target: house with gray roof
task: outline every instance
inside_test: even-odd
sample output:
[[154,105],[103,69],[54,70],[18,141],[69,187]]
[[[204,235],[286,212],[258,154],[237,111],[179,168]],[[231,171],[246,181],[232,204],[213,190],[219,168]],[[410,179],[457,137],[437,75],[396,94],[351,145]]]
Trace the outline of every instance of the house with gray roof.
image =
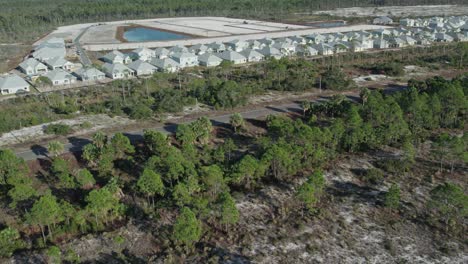
[[248,62],[258,62],[264,59],[265,56],[257,51],[258,50],[250,49],[246,49],[240,52],[240,54],[244,56],[246,58]]
[[169,57],[170,53],[170,51],[168,49],[164,48],[156,48],[155,51],[155,58],[160,59],[164,59]]
[[306,37],[307,41],[308,39],[308,43],[312,43],[317,44],[324,42],[325,42],[326,38],[325,36],[317,33],[313,33],[315,34],[311,34],[307,36]]
[[171,73],[176,72],[181,68],[179,63],[174,60],[170,58],[159,59],[153,58],[150,63],[158,68],[159,71],[165,72],[169,72]]
[[75,83],[77,81],[77,77],[76,77],[70,73],[61,69],[55,69],[57,70],[50,71],[46,74],[43,76],[49,79],[52,83],[53,86],[63,85],[67,85]]
[[207,46],[203,44],[198,44],[189,48],[189,51],[197,55],[201,55],[206,53],[207,52],[211,51],[211,49]]
[[48,67],[34,58],[29,58],[19,64],[19,69],[26,74],[30,76],[44,74],[48,72]]
[[153,57],[156,57],[156,55],[155,51],[147,48],[139,48],[134,50],[130,53],[130,57],[134,60],[150,61]]
[[257,51],[260,53],[265,56],[265,58],[271,58],[279,59],[283,57],[284,55],[277,49],[273,47],[265,47],[262,49]]
[[214,52],[222,52],[226,50],[227,49],[225,44],[216,42],[214,42],[209,44],[208,43],[207,47]]
[[203,54],[198,56],[198,61],[201,66],[211,67],[218,66],[222,63],[223,60],[217,56],[211,53],[205,53]]
[[135,72],[136,76],[152,75],[153,74],[157,71],[157,68],[154,66],[145,61],[141,60],[137,60],[133,62],[127,65],[127,66]]
[[318,50],[312,47],[304,45],[301,45],[297,47],[296,52],[298,56],[307,57],[315,56],[318,55]]
[[437,42],[452,42],[454,41],[453,37],[445,33],[436,33],[435,36]]
[[292,44],[297,44],[295,45],[302,44],[306,44],[307,42],[305,38],[301,36],[295,36],[288,38],[290,39]]
[[170,48],[169,49],[170,54],[179,53],[188,53],[189,51],[187,47],[180,45],[176,45],[178,46],[174,46]]
[[74,66],[74,64],[73,63],[68,61],[62,57],[55,57],[44,61],[44,63],[48,66],[50,70],[61,69],[68,71],[72,70]]
[[107,63],[116,64],[127,64],[131,62],[132,60],[130,56],[119,51],[115,50],[106,54],[105,56],[101,57],[101,61],[102,60]]
[[235,40],[229,41],[225,43],[226,46],[232,50],[236,52],[242,51],[242,50],[247,48],[249,47],[249,43],[245,41],[236,39]]
[[320,44],[312,45],[313,48],[317,50],[319,55],[333,55],[334,51],[334,47],[328,44],[324,43],[318,43]]
[[250,43],[249,44],[249,48],[252,49],[260,49],[264,47],[265,45],[260,42],[261,41],[255,40],[250,40],[246,42]]
[[257,40],[264,46],[264,47],[273,45],[275,42],[276,41],[270,38],[264,38],[262,39]]
[[286,42],[276,42],[276,43],[272,45],[272,47],[277,49],[283,54],[288,56],[293,54],[295,52],[296,48],[296,46],[290,43]]
[[231,62],[235,64],[240,64],[245,63],[247,62],[247,58],[235,51],[232,51],[228,50],[221,53],[217,54],[218,57],[224,60]]
[[373,24],[380,25],[388,25],[393,23],[393,20],[390,18],[386,16],[380,16],[382,17],[378,17],[373,20]]
[[102,66],[103,70],[109,78],[114,79],[122,79],[129,78],[135,75],[135,71],[129,68],[125,65],[121,63],[112,64],[110,63],[106,63]]
[[383,38],[376,38],[378,39],[374,39],[373,47],[376,49],[384,49],[389,48],[389,44],[390,45],[388,41]]
[[183,52],[179,53],[175,53],[170,55],[171,58],[177,62],[178,62],[181,68],[197,66],[198,64],[198,58],[195,54],[187,52]]
[[52,38],[42,43],[36,47],[35,48],[31,56],[41,61],[43,61],[51,59],[55,57],[59,57],[63,58],[66,56],[66,52],[65,43],[63,39],[57,38]]
[[96,68],[91,67],[89,68],[81,68],[75,71],[74,74],[82,81],[97,81],[104,80],[105,78],[105,73],[102,72],[96,69]]
[[21,92],[29,92],[30,86],[26,81],[15,74],[10,74],[8,75],[0,76],[0,91],[2,95],[7,94],[15,94]]

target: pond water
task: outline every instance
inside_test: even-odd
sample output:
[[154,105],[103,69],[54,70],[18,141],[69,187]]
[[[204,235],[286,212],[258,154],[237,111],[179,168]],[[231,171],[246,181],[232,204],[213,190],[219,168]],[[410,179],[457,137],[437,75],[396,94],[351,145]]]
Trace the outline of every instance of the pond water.
[[172,40],[185,39],[190,37],[185,35],[180,34],[153,29],[142,27],[137,27],[135,28],[131,28],[125,31],[123,35],[124,39],[130,42],[158,41]]

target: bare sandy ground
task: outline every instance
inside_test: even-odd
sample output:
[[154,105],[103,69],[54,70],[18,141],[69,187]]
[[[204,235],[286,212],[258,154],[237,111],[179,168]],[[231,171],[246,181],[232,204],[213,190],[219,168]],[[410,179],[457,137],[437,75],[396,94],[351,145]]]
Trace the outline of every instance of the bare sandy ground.
[[[92,133],[106,128],[123,126],[136,122],[127,118],[117,116],[115,117],[109,117],[108,115],[101,114],[97,115],[82,116],[72,119],[68,119],[62,120],[40,125],[28,127],[6,133],[0,136],[0,146],[5,146],[17,144],[33,141],[38,141],[49,139],[56,137],[55,135],[44,134],[44,128],[51,124],[65,124],[71,126],[75,132],[71,136],[77,136]],[[83,128],[80,126],[84,123],[89,123],[91,127],[87,128]]]
[[468,5],[429,5],[427,6],[398,6],[376,7],[362,7],[346,8],[342,8],[331,10],[314,12],[314,14],[325,14],[342,17],[357,17],[380,16],[395,16],[399,17],[418,16],[436,16],[459,15],[464,15],[468,14]]
[[92,51],[115,50],[115,49],[126,50],[144,47],[148,48],[167,47],[179,45],[188,46],[198,44],[206,44],[214,42],[227,42],[235,39],[244,40],[287,37],[299,35],[308,35],[314,33],[330,33],[343,32],[367,30],[373,30],[387,27],[372,25],[352,25],[354,26],[349,26],[330,28],[315,28],[294,30],[274,32],[267,32],[251,34],[236,35],[217,37],[201,38],[167,41],[143,42],[124,43],[116,44],[84,44],[83,48]]
[[245,34],[272,31],[278,31],[288,29],[302,29],[307,27],[299,25],[295,25],[254,20],[249,20],[221,17],[180,17],[178,18],[158,18],[152,19],[130,20],[78,24],[60,27],[55,30],[34,44],[38,45],[44,41],[54,37],[59,37],[68,40],[74,40],[84,29],[89,28],[88,32],[83,35],[82,40],[83,43],[115,43],[119,41],[115,39],[115,32],[117,27],[132,24],[140,24],[145,26],[161,28],[188,34],[212,37],[217,36],[224,36],[236,34]]

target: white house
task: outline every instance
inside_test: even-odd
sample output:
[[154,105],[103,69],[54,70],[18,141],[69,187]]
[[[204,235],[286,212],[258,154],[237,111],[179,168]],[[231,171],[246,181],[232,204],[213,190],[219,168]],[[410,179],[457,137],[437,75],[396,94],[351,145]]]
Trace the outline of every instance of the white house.
[[402,48],[408,46],[408,44],[404,40],[399,37],[393,37],[388,40],[389,46],[391,48]]
[[316,33],[306,36],[306,39],[309,40],[309,43],[319,44],[320,43],[325,42],[326,37],[320,34]]
[[0,74],[0,91],[2,95],[5,94],[14,94],[20,92],[29,92],[30,86],[26,81],[15,74],[8,74],[10,75],[2,76]]
[[26,74],[31,76],[34,75],[38,75],[43,74],[48,72],[48,67],[34,58],[29,58],[19,64],[19,69]]
[[416,22],[416,20],[414,19],[409,18],[405,18],[400,20],[400,25],[408,27],[414,27]]
[[36,47],[35,48],[32,54],[33,57],[41,61],[43,61],[51,59],[55,57],[59,57],[63,58],[66,56],[66,52],[65,43],[63,39],[59,38],[52,38],[42,43]]
[[155,51],[147,48],[140,48],[132,51],[130,54],[133,60],[136,60],[149,61],[154,57],[156,57],[156,55]]
[[205,54],[205,53],[210,51],[210,50],[206,45],[202,44],[198,44],[189,48],[189,51],[194,54],[199,55]]
[[201,66],[212,67],[217,66],[221,64],[223,60],[217,56],[214,55],[210,53],[205,53],[203,54],[198,56],[198,61]]
[[141,60],[137,60],[133,62],[127,65],[127,66],[135,72],[136,76],[152,75],[153,74],[157,71],[157,68],[154,66],[145,61]]
[[58,69],[62,69],[67,71],[71,71],[73,69],[74,65],[73,63],[68,61],[62,57],[55,57],[44,61],[45,64],[52,70]]
[[240,52],[240,54],[244,56],[247,60],[249,62],[258,62],[264,59],[265,56],[257,51],[253,49],[246,49]]
[[82,81],[97,81],[104,80],[105,78],[105,74],[102,72],[96,69],[91,67],[92,68],[81,68],[77,70],[74,72],[77,77]]
[[232,50],[238,52],[249,47],[249,43],[248,42],[236,39],[236,40],[229,41],[225,43],[227,47],[228,47]]
[[247,62],[247,58],[235,51],[228,51],[230,50],[217,54],[217,56],[224,60],[229,61],[235,64],[240,64],[245,63]]
[[453,37],[452,37],[449,35],[445,33],[436,33],[435,36],[437,42],[452,42],[454,41]]
[[170,53],[168,54],[182,53],[186,53],[189,52],[188,48],[184,46],[180,45],[176,45],[178,46],[174,46],[170,48],[169,47],[169,51]]
[[106,63],[103,65],[103,69],[107,76],[112,79],[120,79],[129,78],[133,76],[134,76],[135,72],[131,69],[129,68],[125,65],[121,63],[112,64],[110,63]]
[[271,47],[267,46],[269,47],[265,47],[262,49],[257,51],[266,57],[267,58],[274,57],[272,58],[279,59],[283,57],[283,54],[277,49],[273,47]]
[[417,41],[413,38],[409,36],[404,35],[406,36],[401,36],[400,39],[401,39],[406,42],[406,43],[408,46],[412,46],[417,44]]
[[227,48],[225,47],[227,46],[222,43],[215,42],[208,44],[207,47],[214,52],[222,52],[226,50]]
[[155,58],[160,59],[164,59],[169,57],[170,53],[170,51],[168,49],[164,48],[159,48],[155,49]]
[[334,47],[324,43],[320,43],[320,44],[313,45],[312,47],[318,51],[318,54],[323,55],[333,55],[334,53]]
[[291,55],[295,52],[296,48],[296,46],[287,42],[276,42],[276,43],[272,45],[272,47],[278,49],[282,54],[287,55]]
[[181,68],[197,66],[198,64],[198,58],[195,54],[187,52],[183,52],[179,53],[175,53],[170,56],[172,59],[179,63],[179,64]]
[[264,47],[265,45],[260,42],[261,41],[255,40],[249,40],[248,42],[249,44],[249,48],[252,49],[260,49]]
[[296,48],[296,51],[297,55],[304,57],[307,57],[314,56],[318,55],[318,50],[317,50],[314,48],[309,46],[301,45]]
[[382,17],[378,17],[373,20],[373,24],[380,25],[386,25],[394,23],[392,22],[394,21],[390,18],[386,16],[380,16]]
[[111,52],[100,58],[105,62],[113,64],[127,64],[131,62],[132,61],[130,57],[130,56],[127,55],[122,53],[122,52],[115,50]]
[[157,67],[159,71],[172,73],[177,71],[181,68],[179,63],[174,60],[170,58],[158,59],[154,58],[156,59],[151,60],[151,64]]
[[264,38],[257,41],[260,42],[263,46],[262,48],[270,46],[274,44],[275,42],[276,41],[270,38]]
[[376,49],[384,49],[389,48],[389,42],[386,40],[382,38],[376,38],[378,39],[374,39],[373,47]]
[[43,76],[50,80],[54,86],[61,85],[67,85],[75,83],[78,79],[70,73],[61,69],[55,69],[57,70],[50,71],[46,74]]

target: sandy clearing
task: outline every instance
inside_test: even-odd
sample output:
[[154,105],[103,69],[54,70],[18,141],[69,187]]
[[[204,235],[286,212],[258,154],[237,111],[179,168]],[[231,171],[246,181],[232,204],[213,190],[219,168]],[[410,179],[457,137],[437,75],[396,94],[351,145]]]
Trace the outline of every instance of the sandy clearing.
[[364,7],[342,8],[332,10],[320,11],[313,12],[313,14],[325,14],[342,17],[357,17],[380,16],[396,16],[400,17],[409,16],[435,16],[458,15],[464,15],[468,14],[468,5],[429,5],[427,6],[398,6],[376,7]]
[[[43,38],[37,41],[34,45],[38,45],[43,42],[53,37],[60,37],[69,40],[75,39],[81,32],[87,28],[92,32],[95,27],[97,32],[104,30],[104,34],[101,35],[107,35],[106,31],[113,27],[105,27],[108,26],[112,26],[116,27],[131,24],[140,24],[155,27],[159,24],[172,25],[175,29],[177,26],[178,31],[197,35],[206,36],[209,31],[208,36],[219,36],[220,32],[216,33],[217,29],[228,35],[237,34],[227,25],[243,24],[245,20],[250,24],[267,26],[272,28],[272,30],[280,30],[277,28],[283,28],[288,27],[292,29],[308,28],[304,26],[254,20],[249,20],[221,17],[178,17],[176,18],[156,18],[148,19],[128,20],[101,22],[78,24],[59,27]],[[109,36],[105,37],[91,32],[90,37],[87,37],[88,33],[86,33],[81,40],[88,39],[88,41],[92,41],[94,36],[98,37],[97,42],[102,37],[107,43]],[[184,27],[184,25],[197,26],[201,28],[197,29]],[[113,33],[111,37],[116,37]]]
[[[5,146],[24,143],[31,141],[40,142],[38,141],[49,139],[56,137],[55,135],[44,134],[44,128],[51,124],[65,124],[71,126],[75,132],[67,136],[77,136],[92,133],[107,128],[127,125],[136,122],[127,118],[117,116],[113,118],[103,114],[83,116],[72,119],[61,120],[35,126],[24,128],[6,133],[0,136],[0,146]],[[89,128],[81,128],[80,125],[88,121],[92,126]]]
[[144,47],[148,48],[167,47],[179,45],[188,46],[199,44],[206,44],[214,42],[227,42],[235,39],[246,40],[268,38],[277,38],[294,36],[299,35],[307,35],[315,33],[319,33],[323,34],[326,33],[347,32],[351,31],[372,30],[383,28],[389,28],[389,27],[373,25],[353,25],[351,26],[347,26],[331,28],[319,28],[309,29],[293,30],[277,32],[267,32],[251,34],[237,35],[219,37],[186,39],[182,40],[163,41],[145,42],[124,43],[118,44],[84,44],[83,48],[90,51],[99,51],[119,49],[119,50],[134,49]]

